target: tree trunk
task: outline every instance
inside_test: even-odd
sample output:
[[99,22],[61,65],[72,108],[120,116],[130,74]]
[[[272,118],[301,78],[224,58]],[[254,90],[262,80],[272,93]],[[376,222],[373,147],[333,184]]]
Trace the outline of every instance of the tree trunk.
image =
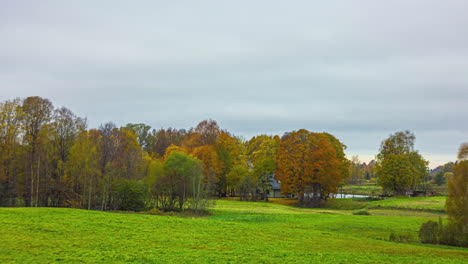
[[37,176],[36,185],[36,194],[35,203],[35,207],[38,207],[39,193],[40,176],[40,157],[39,155],[37,165],[37,169],[36,178]]
[[92,209],[91,208],[91,202],[92,186],[92,177],[90,177],[90,183],[88,191],[88,210]]

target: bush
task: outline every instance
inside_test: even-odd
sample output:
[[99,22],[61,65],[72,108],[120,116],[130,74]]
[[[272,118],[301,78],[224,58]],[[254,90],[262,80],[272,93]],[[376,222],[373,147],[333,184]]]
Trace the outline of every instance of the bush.
[[147,213],[151,215],[161,215],[164,213],[161,211],[157,208],[151,208]]
[[419,237],[421,242],[423,243],[440,244],[454,246],[468,247],[468,236],[466,233],[458,231],[459,229],[451,223],[445,226],[443,225],[441,217],[439,218],[439,222],[429,221],[422,225],[419,231]]
[[145,203],[148,198],[148,189],[146,185],[141,181],[122,180],[118,182],[117,189],[117,198],[118,210],[131,211],[142,211],[146,208]]
[[415,238],[414,234],[408,232],[404,233],[396,233],[392,232],[389,237],[389,241],[396,242],[414,242],[415,240]]
[[372,215],[366,210],[359,210],[361,211],[357,211],[352,214],[354,215]]
[[424,243],[438,244],[440,242],[441,232],[441,228],[437,222],[433,221],[429,221],[421,225],[419,232],[419,237],[421,242]]
[[435,184],[437,184],[439,186],[445,184],[446,180],[445,181],[444,173],[441,171],[437,173],[434,179]]

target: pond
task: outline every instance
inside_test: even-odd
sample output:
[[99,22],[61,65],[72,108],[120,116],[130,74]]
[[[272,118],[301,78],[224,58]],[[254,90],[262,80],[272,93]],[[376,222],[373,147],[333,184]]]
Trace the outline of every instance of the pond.
[[335,194],[335,197],[333,198],[341,198],[339,199],[344,198],[369,198],[370,196],[365,195],[349,194],[339,193],[341,194]]

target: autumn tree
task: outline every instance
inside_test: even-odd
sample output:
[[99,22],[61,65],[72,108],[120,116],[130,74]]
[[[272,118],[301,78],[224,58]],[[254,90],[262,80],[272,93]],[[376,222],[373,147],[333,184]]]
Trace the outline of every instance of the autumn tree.
[[187,134],[185,134],[183,139],[181,143],[181,146],[191,152],[196,148],[201,146],[210,145],[215,145],[219,137],[221,130],[218,125],[216,121],[209,119],[211,120],[204,120],[199,123],[196,127],[189,130]]
[[126,130],[131,131],[137,135],[137,140],[142,149],[148,152],[150,148],[151,142],[150,135],[150,131],[151,127],[148,125],[141,123],[136,124],[130,123],[129,122],[126,126],[121,128]]
[[23,163],[23,157],[22,153],[24,149],[19,142],[19,137],[22,130],[22,121],[23,115],[20,98],[17,99],[0,102],[0,205],[16,205],[16,198],[22,189],[19,185],[19,181],[22,175],[21,171],[21,167],[19,163]]
[[280,139],[276,136],[274,137],[263,135],[254,137],[247,143],[247,158],[250,163],[252,167],[252,174],[255,180],[255,184],[259,191],[260,198],[263,200],[268,200],[268,194],[271,190],[271,181],[273,177],[276,170],[276,161],[278,149],[280,144]]
[[331,194],[336,192],[339,184],[347,174],[345,174],[343,168],[349,164],[337,154],[335,147],[339,145],[330,141],[330,137],[321,133],[312,133],[304,129],[287,133],[282,138],[278,153],[276,179],[281,182],[281,190],[283,194],[288,194],[297,195],[300,201],[304,205],[317,205],[322,200],[327,198]]
[[159,157],[163,157],[167,149],[170,145],[181,146],[182,140],[186,134],[186,131],[182,129],[178,130],[173,128],[166,129],[153,130],[147,140],[148,142],[148,154]]
[[214,145],[204,145],[195,148],[192,152],[192,155],[197,158],[202,162],[204,183],[208,185],[212,191],[214,189],[215,185],[219,182],[221,173],[223,172],[223,167],[224,165],[219,158],[216,149]]
[[428,163],[414,148],[414,144],[415,138],[414,134],[408,131],[394,133],[387,139],[382,142],[375,167],[376,175],[378,178],[378,184],[383,187],[386,192],[391,192],[395,194],[403,194],[408,188],[416,189],[420,183],[424,183],[426,180]]
[[216,142],[221,132],[221,130],[219,126],[216,121],[210,119],[208,120],[204,120],[199,123],[193,130],[193,132],[200,135],[199,140],[199,144],[202,145],[214,145]]
[[69,188],[66,192],[66,203],[72,206],[78,206],[90,209],[98,208],[99,202],[96,194],[101,191],[96,187],[101,185],[100,181],[102,170],[101,172],[100,163],[101,157],[99,152],[98,139],[92,133],[85,131],[78,136],[76,141],[70,150],[69,159],[65,164],[66,178],[61,182],[69,186]]
[[131,180],[142,180],[145,174],[146,165],[143,152],[137,141],[137,135],[130,130],[113,128],[107,136],[103,132],[102,140],[104,144],[101,148],[103,149],[102,155],[103,159],[107,154],[107,161],[104,166],[104,173],[105,185],[102,206],[105,209],[116,209],[119,205],[115,195],[119,195],[116,191],[117,186],[120,179]]
[[71,148],[74,144],[79,134],[84,132],[87,126],[86,119],[76,116],[69,108],[61,107],[54,111],[50,128],[50,150],[49,154],[50,158],[50,168],[51,172],[46,174],[46,176],[50,174],[48,189],[48,201],[56,206],[60,203],[62,192],[62,188],[61,181],[65,174],[65,164],[68,160]]
[[468,143],[465,143],[460,146],[458,157],[459,163],[454,167],[454,176],[450,178],[448,185],[449,189],[448,196],[446,200],[446,210],[448,215],[449,225],[449,231],[452,237],[451,244],[468,247]]
[[40,149],[43,145],[40,144],[40,140],[41,130],[50,122],[53,109],[52,103],[48,99],[35,96],[24,99],[22,106],[24,131],[25,135],[24,138],[29,150],[29,193],[25,196],[26,206],[38,206],[38,198],[37,196],[40,183],[40,174],[41,154]]
[[234,167],[241,167],[246,165],[245,152],[245,146],[241,140],[233,136],[227,132],[223,131],[223,132],[219,134],[218,140],[216,141],[215,146],[218,157],[222,164],[222,170],[219,176],[219,180],[217,184],[217,188],[219,196],[224,196],[230,194],[231,196],[235,196],[235,192],[237,188],[239,178],[237,173],[230,173]]

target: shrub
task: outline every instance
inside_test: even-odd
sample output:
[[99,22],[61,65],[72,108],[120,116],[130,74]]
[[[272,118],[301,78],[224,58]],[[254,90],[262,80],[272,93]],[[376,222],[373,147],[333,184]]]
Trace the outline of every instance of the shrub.
[[437,173],[434,179],[435,184],[437,184],[439,186],[443,184],[445,184],[446,181],[445,180],[444,173],[441,171]]
[[148,188],[142,181],[120,180],[117,186],[117,196],[118,210],[131,211],[143,211],[145,208],[145,203],[148,198]]
[[414,234],[408,232],[402,233],[396,233],[392,232],[389,237],[389,241],[396,242],[413,242],[415,241],[415,237]]
[[357,211],[352,214],[354,215],[372,215],[366,210],[359,210],[361,211]]
[[441,228],[437,222],[433,221],[429,221],[421,225],[419,232],[419,237],[421,242],[424,243],[438,244],[440,241],[441,232]]
[[449,222],[448,225],[444,226],[441,218],[439,218],[439,222],[429,221],[422,225],[419,231],[419,238],[422,243],[441,244],[455,246],[468,247],[468,237],[466,233],[460,232],[458,228]]
[[161,212],[158,208],[151,208],[148,212],[148,214],[153,215],[160,215],[162,214],[162,210]]

